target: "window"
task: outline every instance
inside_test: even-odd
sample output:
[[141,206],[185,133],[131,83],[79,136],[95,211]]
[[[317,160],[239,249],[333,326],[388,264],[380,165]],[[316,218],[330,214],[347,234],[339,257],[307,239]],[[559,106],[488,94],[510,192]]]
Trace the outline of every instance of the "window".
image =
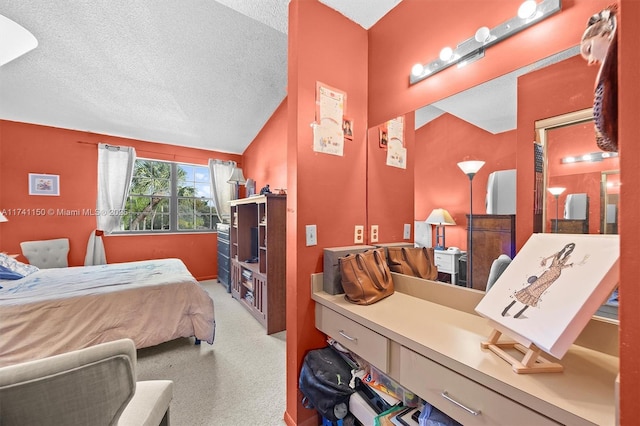
[[212,200],[209,170],[207,166],[202,166],[144,159],[136,159],[134,167],[134,172],[126,206],[126,213],[123,217],[122,232],[186,232],[213,231],[218,221],[217,213]]

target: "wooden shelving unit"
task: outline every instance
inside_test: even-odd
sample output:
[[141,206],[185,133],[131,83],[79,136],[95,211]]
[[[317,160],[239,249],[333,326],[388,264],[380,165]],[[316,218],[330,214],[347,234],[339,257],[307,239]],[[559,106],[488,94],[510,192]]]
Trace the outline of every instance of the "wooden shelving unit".
[[266,328],[267,334],[275,333],[286,329],[286,290],[285,286],[286,268],[286,195],[262,195],[231,201],[230,253],[231,257],[231,294]]

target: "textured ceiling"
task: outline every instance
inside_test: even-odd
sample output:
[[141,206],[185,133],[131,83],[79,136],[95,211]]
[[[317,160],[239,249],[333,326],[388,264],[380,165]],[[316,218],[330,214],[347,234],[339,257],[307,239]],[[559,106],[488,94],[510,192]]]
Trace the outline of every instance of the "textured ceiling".
[[[24,122],[234,153],[242,153],[286,96],[288,0],[72,0],[57,2],[46,0],[0,0],[0,13],[17,22],[33,33],[39,43],[37,48],[21,57],[0,67],[0,119]],[[397,4],[398,0],[320,0],[367,29]]]
[[[288,0],[69,0],[60,2],[0,0],[0,13],[22,25],[34,34],[39,43],[37,48],[0,68],[0,119],[32,123],[240,154],[256,136],[286,96]],[[516,80],[518,75],[556,61],[557,57],[538,63],[419,110],[416,117],[416,128],[447,111],[492,133],[499,133],[516,127]],[[397,5],[401,0],[318,0],[367,29]]]

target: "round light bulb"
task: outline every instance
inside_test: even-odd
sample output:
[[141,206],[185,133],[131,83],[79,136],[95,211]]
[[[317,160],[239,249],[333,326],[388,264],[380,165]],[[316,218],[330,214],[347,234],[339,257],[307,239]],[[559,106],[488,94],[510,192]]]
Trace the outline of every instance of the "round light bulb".
[[536,11],[537,7],[536,1],[534,0],[527,0],[521,4],[518,10],[518,16],[522,19],[532,18]]
[[417,76],[415,77],[422,75],[424,71],[424,67],[422,64],[418,63],[414,65],[411,70],[412,75]]
[[491,35],[490,30],[488,27],[484,26],[478,29],[475,34],[475,40],[480,43],[484,43],[488,41]]
[[453,54],[453,52],[452,48],[448,47],[444,47],[440,52],[439,58],[443,61],[448,61],[452,58]]

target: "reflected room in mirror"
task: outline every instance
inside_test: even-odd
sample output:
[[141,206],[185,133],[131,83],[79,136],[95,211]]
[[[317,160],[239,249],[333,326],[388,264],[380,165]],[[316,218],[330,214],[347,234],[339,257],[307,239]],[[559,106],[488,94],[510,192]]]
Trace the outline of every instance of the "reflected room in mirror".
[[537,142],[541,145],[544,155],[544,184],[546,189],[555,188],[566,188],[557,198],[546,190],[543,204],[543,232],[606,234],[617,234],[617,219],[619,184],[619,161],[618,154],[599,150],[594,144],[594,130],[592,110],[586,109],[539,121],[536,124]]
[[[597,70],[586,66],[576,46],[523,68],[424,107],[415,112],[415,204],[416,220],[422,219],[436,207],[446,208],[458,225],[447,228],[447,242],[468,251],[469,246],[468,217],[470,210],[468,192],[469,182],[455,168],[459,161],[481,159],[487,163],[473,179],[473,220],[473,261],[466,265],[474,270],[468,271],[474,289],[485,290],[492,262],[503,254],[514,257],[517,240],[527,239],[528,235],[515,235],[518,221],[537,223],[533,213],[534,165],[534,153],[530,133],[536,121],[553,115],[588,107],[593,103],[593,81]],[[527,179],[533,196],[529,199],[516,189]],[[531,227],[530,232],[541,232],[542,196],[538,204],[540,211],[540,228]],[[540,150],[540,180],[538,189],[542,188],[543,160]],[[525,156],[529,157],[531,166],[520,160]],[[516,206],[532,206],[531,210]],[[476,247],[487,247],[482,250],[475,250]],[[483,229],[474,229],[482,224]],[[479,222],[486,217],[486,222]]]
[[[474,195],[473,206],[474,220],[481,215],[489,216],[493,210],[485,196],[492,186],[490,176],[493,172],[516,169],[516,181],[529,179],[534,190],[530,200],[523,199],[523,193],[516,193],[517,205],[530,203],[532,209],[518,209],[514,222],[529,220],[533,222],[532,232],[552,232],[552,219],[556,218],[555,198],[546,189],[551,186],[566,187],[564,193],[558,197],[558,224],[561,229],[573,220],[580,226],[578,233],[612,233],[617,227],[617,201],[615,177],[618,168],[615,157],[595,159],[588,167],[586,162],[562,163],[563,158],[601,151],[596,145],[591,110],[579,119],[580,123],[574,130],[565,123],[549,132],[550,150],[556,150],[553,144],[567,136],[581,140],[585,145],[580,147],[562,146],[557,142],[557,154],[545,152],[540,143],[532,144],[530,130],[547,118],[589,109],[593,104],[593,82],[598,69],[586,65],[575,47],[504,76],[421,108],[415,112],[415,220],[423,219],[436,207],[446,208],[458,225],[447,228],[447,244],[467,249],[468,184],[454,167],[457,162],[468,159],[482,159],[487,163],[474,179]],[[509,254],[509,248],[496,243],[493,252],[486,255],[484,260],[474,259],[474,289],[486,289],[486,274],[476,277],[476,272],[489,271],[492,261],[502,254]],[[580,202],[588,206],[583,216],[576,216]],[[474,231],[474,250],[478,246],[475,241],[487,234]],[[577,171],[590,167],[590,174],[581,176]],[[565,203],[568,194],[570,200],[565,219]],[[530,166],[521,160],[525,155],[530,157]],[[518,239],[529,237],[521,234]]]

